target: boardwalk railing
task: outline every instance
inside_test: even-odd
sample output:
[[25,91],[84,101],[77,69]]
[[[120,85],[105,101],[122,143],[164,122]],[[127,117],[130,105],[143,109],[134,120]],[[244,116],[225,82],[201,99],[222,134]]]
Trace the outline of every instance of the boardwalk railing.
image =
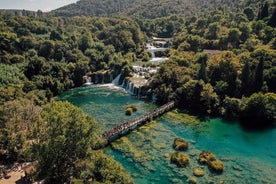
[[126,134],[131,132],[132,131],[145,124],[148,122],[152,121],[155,118],[161,115],[165,112],[169,111],[171,109],[175,106],[175,102],[173,101],[161,106],[146,114],[141,117],[138,118],[131,121],[128,121],[118,125],[109,130],[102,134],[102,137],[106,139],[109,143]]

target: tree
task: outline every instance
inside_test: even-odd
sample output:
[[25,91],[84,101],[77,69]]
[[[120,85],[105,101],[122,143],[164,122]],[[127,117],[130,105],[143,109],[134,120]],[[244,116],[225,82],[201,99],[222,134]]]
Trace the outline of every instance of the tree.
[[87,32],[80,38],[79,43],[79,49],[84,52],[86,52],[84,51],[92,46],[93,39],[92,36],[90,32]]
[[54,51],[54,45],[55,45],[53,41],[49,40],[47,40],[43,41],[40,45],[40,47],[38,53],[39,55],[45,57],[47,59],[48,59],[53,55]]
[[235,119],[239,118],[240,114],[241,100],[237,98],[232,98],[226,97],[223,102],[224,104],[224,110],[222,114],[224,117],[224,118],[232,120]]
[[275,8],[271,17],[268,23],[268,25],[274,28],[276,27],[276,8]]
[[263,73],[264,69],[264,59],[262,55],[259,62],[259,63],[256,69],[255,75],[255,79],[254,84],[255,92],[261,91],[264,81],[264,77]]
[[269,5],[267,0],[264,4],[265,5],[262,5],[259,11],[258,18],[258,20],[261,20],[267,17],[268,17],[268,13]]
[[230,30],[229,28],[228,35],[228,42],[231,43],[231,44],[233,48],[238,48],[239,45],[241,32],[240,33],[239,29],[235,28],[231,28]]
[[251,7],[246,7],[243,12],[244,12],[245,16],[246,15],[248,20],[251,21],[253,20],[255,16],[254,11]]
[[208,55],[205,53],[203,54],[201,54],[197,60],[198,63],[200,63],[200,68],[198,72],[198,77],[199,81],[201,79],[206,83],[208,79],[207,78],[206,66],[207,66]]
[[248,98],[243,98],[242,100],[244,104],[241,110],[241,116],[242,122],[246,125],[250,127],[259,127],[263,126],[272,125],[275,120],[276,114],[276,97],[275,93],[268,93],[264,94],[260,93],[255,93]]
[[242,94],[249,95],[251,91],[252,80],[251,77],[252,77],[250,68],[249,63],[250,62],[246,62],[244,66],[243,66],[241,78],[242,84],[242,88],[241,90]]
[[39,107],[34,105],[32,101],[26,98],[19,98],[14,100],[5,102],[3,106],[2,114],[2,118],[5,123],[5,127],[0,130],[0,135],[1,139],[0,146],[1,149],[7,150],[7,159],[10,161],[14,161],[18,160],[20,156],[27,157],[26,153],[30,145],[30,141],[28,141],[29,136],[28,136],[35,121],[36,122],[41,111]]
[[65,183],[70,181],[70,176],[73,176],[74,170],[76,167],[76,162],[80,159],[84,159],[90,156],[90,151],[93,139],[96,135],[96,122],[90,117],[84,114],[82,110],[74,106],[68,102],[52,102],[44,107],[40,119],[34,127],[33,131],[37,141],[33,146],[34,154],[38,161],[37,172],[37,177],[40,179],[45,179],[45,183]]
[[213,88],[213,86],[209,83],[208,83],[204,85],[202,90],[200,94],[200,103],[202,107],[201,112],[210,114],[215,112],[217,109],[217,107],[219,104],[218,96],[217,95]]

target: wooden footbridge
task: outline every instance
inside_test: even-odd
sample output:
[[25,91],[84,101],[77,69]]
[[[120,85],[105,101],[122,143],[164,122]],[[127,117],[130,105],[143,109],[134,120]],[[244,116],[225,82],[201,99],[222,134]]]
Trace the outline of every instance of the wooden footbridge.
[[127,134],[141,126],[151,121],[155,118],[170,110],[175,106],[175,102],[173,101],[159,107],[148,113],[134,120],[125,122],[116,126],[102,134],[102,138],[106,139],[108,142],[108,143],[112,142],[122,136]]

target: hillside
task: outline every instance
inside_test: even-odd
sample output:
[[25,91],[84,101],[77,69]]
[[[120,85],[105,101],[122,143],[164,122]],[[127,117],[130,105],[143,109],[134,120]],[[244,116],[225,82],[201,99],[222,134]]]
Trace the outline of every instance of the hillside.
[[232,1],[234,0],[200,0],[196,1],[190,0],[104,0],[100,1],[94,0],[81,0],[76,3],[65,6],[53,11],[52,10],[53,15],[58,16],[83,16],[81,15],[90,16],[107,16],[122,15],[143,18],[147,18],[151,19],[160,17],[164,17],[172,15],[179,15],[179,14],[190,17],[198,15],[203,14],[209,11],[217,8],[226,11],[232,11],[251,5],[259,6],[260,1],[252,0]]

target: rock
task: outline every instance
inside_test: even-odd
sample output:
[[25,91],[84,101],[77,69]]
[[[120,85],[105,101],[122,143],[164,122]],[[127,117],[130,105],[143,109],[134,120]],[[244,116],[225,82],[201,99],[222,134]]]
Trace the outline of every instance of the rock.
[[218,160],[213,160],[209,162],[209,166],[211,169],[212,170],[218,173],[222,173],[224,169],[224,165],[222,161]]
[[165,158],[169,158],[170,156],[170,154],[169,153],[165,153],[164,156]]
[[174,140],[173,147],[175,150],[179,150],[184,151],[188,149],[188,142],[181,138],[175,138]]
[[224,165],[223,162],[217,159],[216,158],[214,154],[208,151],[203,151],[199,156],[199,157],[198,161],[202,164],[207,164],[209,166],[210,170],[211,170],[217,173],[222,173],[224,169]]
[[197,179],[193,177],[191,178],[189,178],[188,181],[189,184],[196,184],[197,183]]
[[177,166],[182,167],[183,167],[189,164],[189,158],[187,154],[180,152],[176,152],[172,154],[171,158],[171,162],[176,164]]
[[193,172],[194,176],[195,176],[199,177],[204,176],[204,171],[200,169],[196,168],[195,168]]
[[207,163],[213,160],[217,160],[216,159],[213,153],[212,153],[208,151],[202,151],[199,156],[199,157],[198,161],[202,164],[209,164]]

